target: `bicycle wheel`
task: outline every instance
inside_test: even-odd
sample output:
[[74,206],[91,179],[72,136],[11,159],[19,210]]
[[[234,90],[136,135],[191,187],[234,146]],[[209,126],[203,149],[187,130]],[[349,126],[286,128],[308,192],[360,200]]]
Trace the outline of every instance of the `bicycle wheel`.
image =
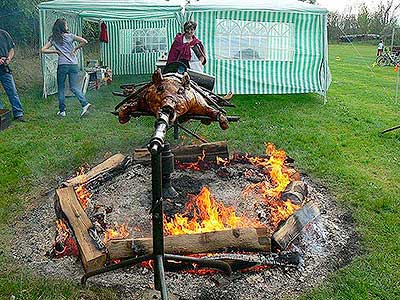
[[381,66],[385,66],[389,65],[389,62],[387,58],[383,56],[379,56],[381,57],[378,57],[376,61],[377,65],[383,67]]

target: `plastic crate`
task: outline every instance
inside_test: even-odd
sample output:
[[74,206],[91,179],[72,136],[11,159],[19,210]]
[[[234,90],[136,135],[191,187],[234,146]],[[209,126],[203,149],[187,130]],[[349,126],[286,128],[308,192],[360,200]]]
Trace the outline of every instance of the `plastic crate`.
[[8,127],[10,126],[11,122],[11,111],[6,109],[0,109],[0,131],[2,131]]

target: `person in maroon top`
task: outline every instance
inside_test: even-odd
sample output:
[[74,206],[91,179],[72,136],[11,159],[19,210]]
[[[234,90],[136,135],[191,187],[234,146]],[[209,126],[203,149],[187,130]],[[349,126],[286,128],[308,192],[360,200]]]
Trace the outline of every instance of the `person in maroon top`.
[[168,55],[167,64],[173,63],[178,61],[183,63],[189,68],[198,71],[202,72],[203,66],[206,62],[206,57],[204,47],[202,43],[194,34],[197,27],[197,23],[193,21],[187,21],[184,25],[184,33],[178,33],[172,45]]

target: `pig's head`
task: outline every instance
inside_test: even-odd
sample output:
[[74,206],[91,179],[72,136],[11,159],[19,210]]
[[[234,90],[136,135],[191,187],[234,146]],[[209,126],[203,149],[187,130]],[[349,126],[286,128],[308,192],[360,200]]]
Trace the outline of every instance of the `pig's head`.
[[190,76],[186,73],[180,81],[173,77],[168,77],[164,78],[159,68],[154,73],[152,77],[152,82],[153,84],[149,87],[147,95],[148,101],[151,103],[150,108],[154,114],[158,117],[161,111],[166,111],[170,112],[170,120],[171,122],[175,121],[176,117],[176,107],[180,97],[182,97],[182,89],[190,87]]

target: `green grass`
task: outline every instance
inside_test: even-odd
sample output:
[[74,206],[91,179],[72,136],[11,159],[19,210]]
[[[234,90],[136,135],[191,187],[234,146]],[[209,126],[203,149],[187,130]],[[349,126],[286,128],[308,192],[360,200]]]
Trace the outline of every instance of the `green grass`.
[[[400,124],[399,113],[394,105],[395,75],[391,67],[384,68],[372,67],[375,53],[375,46],[330,45],[330,66],[333,79],[326,106],[319,95],[259,95],[253,96],[237,95],[233,100],[237,107],[229,112],[241,116],[241,120],[222,133],[216,124],[200,127],[198,132],[211,140],[227,139],[230,149],[258,153],[264,153],[264,142],[271,141],[295,159],[297,167],[327,187],[342,205],[351,211],[356,222],[356,230],[361,235],[362,255],[356,258],[347,266],[331,275],[325,283],[304,295],[303,299],[400,299],[400,248],[398,240],[400,235],[399,200],[400,196],[400,130],[382,135],[378,134],[384,129]],[[110,91],[118,89],[118,82],[132,82],[131,77],[118,78],[114,85],[88,94],[88,100],[94,104],[89,116],[80,121],[78,100],[68,99],[68,116],[62,120],[56,118],[57,104],[55,98],[41,99],[40,88],[36,79],[30,88],[24,88],[22,95],[28,122],[24,124],[16,124],[0,134],[0,242],[0,298],[8,299],[11,294],[19,295],[18,299],[72,299],[110,299],[112,292],[80,289],[76,282],[33,279],[32,275],[13,265],[7,255],[10,225],[15,217],[21,215],[27,205],[35,205],[42,194],[86,163],[94,165],[108,155],[116,152],[131,153],[132,149],[145,144],[152,131],[152,120],[134,120],[126,125],[119,125],[114,117],[109,113],[120,99],[110,96]],[[17,82],[25,82],[16,72]]]

